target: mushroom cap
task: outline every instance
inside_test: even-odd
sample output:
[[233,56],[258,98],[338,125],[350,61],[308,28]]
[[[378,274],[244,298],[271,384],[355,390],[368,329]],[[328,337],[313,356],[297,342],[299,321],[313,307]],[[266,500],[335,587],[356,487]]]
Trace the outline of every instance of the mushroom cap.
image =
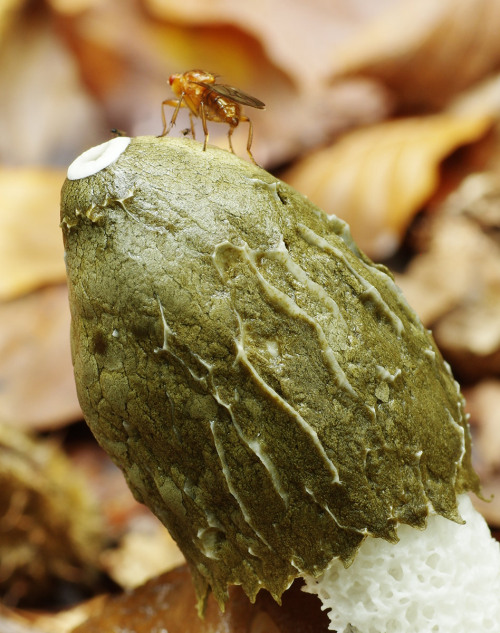
[[232,154],[185,139],[137,137],[101,171],[65,182],[62,192],[61,221],[64,236],[72,318],[71,337],[75,376],[82,411],[95,436],[123,471],[135,496],[150,507],[172,533],[191,567],[200,605],[210,589],[223,605],[229,584],[240,584],[251,600],[262,587],[278,598],[296,576],[320,574],[335,556],[349,566],[367,534],[395,542],[399,522],[423,529],[430,510],[458,523],[457,494],[480,487],[471,465],[469,431],[458,387],[428,332],[405,301],[387,269],[370,261],[356,246],[344,221],[327,215],[286,184]]

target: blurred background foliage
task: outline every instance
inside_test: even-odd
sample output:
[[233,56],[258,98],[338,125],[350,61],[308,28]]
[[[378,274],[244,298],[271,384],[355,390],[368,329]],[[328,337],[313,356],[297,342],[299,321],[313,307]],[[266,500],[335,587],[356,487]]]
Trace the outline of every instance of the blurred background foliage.
[[[59,194],[68,164],[82,151],[111,137],[112,127],[130,135],[161,133],[160,103],[172,96],[167,78],[173,73],[200,67],[267,103],[265,111],[247,111],[255,125],[253,151],[258,163],[302,191],[326,211],[347,219],[359,244],[374,259],[389,264],[408,299],[434,336],[466,392],[474,439],[474,462],[482,478],[486,497],[495,492],[492,503],[475,501],[495,532],[500,528],[500,67],[500,0],[309,0],[253,0],[249,2],[213,0],[0,0],[0,431],[0,540],[0,544],[17,543],[18,559],[0,557],[0,588],[8,604],[29,603],[34,598],[54,604],[53,587],[69,583],[73,602],[89,591],[89,579],[106,577],[122,587],[130,587],[180,562],[181,557],[158,522],[133,501],[121,478],[84,429],[74,387],[69,348],[69,321],[62,245],[59,230]],[[210,142],[227,148],[226,126],[210,123]],[[67,530],[67,559],[53,564],[56,540],[61,543],[61,530]],[[234,133],[235,152],[245,158],[246,128]],[[77,473],[82,499],[62,484],[74,469]],[[182,110],[172,135],[180,135],[189,122]],[[62,457],[54,470],[53,463],[52,452]],[[74,537],[75,519],[83,531]],[[45,582],[52,592],[37,591]],[[27,564],[36,554],[39,564]],[[47,511],[56,523],[47,523]],[[100,545],[90,549],[89,539]]]

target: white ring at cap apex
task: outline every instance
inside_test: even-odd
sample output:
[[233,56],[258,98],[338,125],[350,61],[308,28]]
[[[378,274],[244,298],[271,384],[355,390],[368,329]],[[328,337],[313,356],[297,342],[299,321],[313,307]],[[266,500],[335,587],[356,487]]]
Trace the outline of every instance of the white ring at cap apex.
[[70,180],[78,180],[95,174],[115,162],[128,146],[131,141],[131,137],[117,137],[87,150],[75,159],[68,168],[67,177]]

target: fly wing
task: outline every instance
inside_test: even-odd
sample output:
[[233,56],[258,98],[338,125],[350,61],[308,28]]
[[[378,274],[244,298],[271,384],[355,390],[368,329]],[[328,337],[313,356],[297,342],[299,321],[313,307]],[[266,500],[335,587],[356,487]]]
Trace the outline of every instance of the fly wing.
[[265,104],[258,99],[232,86],[223,84],[210,84],[202,82],[195,82],[215,93],[227,98],[240,104],[260,109],[265,109]]

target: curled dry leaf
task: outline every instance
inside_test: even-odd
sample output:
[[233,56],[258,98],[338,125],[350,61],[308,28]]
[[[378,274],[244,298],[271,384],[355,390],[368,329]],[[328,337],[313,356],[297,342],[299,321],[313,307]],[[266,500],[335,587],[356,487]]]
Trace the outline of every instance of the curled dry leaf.
[[385,16],[359,30],[357,36],[349,39],[343,48],[336,47],[331,53],[334,79],[348,75],[359,75],[378,79],[390,88],[399,102],[406,105],[442,106],[451,97],[494,70],[500,62],[500,41],[497,36],[500,19],[500,2],[496,0],[426,0],[416,3],[408,0],[388,10]]
[[63,248],[58,229],[58,214],[60,190],[65,174],[62,170],[34,169],[5,169],[0,169],[0,198],[2,202],[0,213],[0,268],[3,272],[0,276],[0,300],[10,299],[48,283],[65,281],[65,271],[63,255]]
[[59,583],[65,582],[75,585],[90,585],[97,577],[97,560],[102,540],[99,514],[83,479],[75,470],[57,446],[34,439],[11,427],[0,425],[0,550],[0,590],[7,603],[27,602],[32,603],[45,596],[50,596]]
[[66,285],[48,287],[12,301],[0,303],[0,419],[24,428],[44,429],[57,427],[81,418],[81,411],[77,399],[70,353],[69,336],[70,318]]
[[494,175],[483,174],[470,176],[448,201],[432,224],[428,250],[412,261],[404,275],[398,275],[397,280],[408,300],[428,327],[432,327],[438,345],[460,379],[473,381],[490,374],[498,374],[500,365],[500,241],[498,237],[500,222],[498,203],[500,196],[500,180]]
[[460,145],[473,142],[485,134],[492,124],[490,117],[463,117],[443,114],[434,116],[394,120],[348,133],[333,146],[315,153],[297,163],[283,175],[284,179],[329,213],[334,213],[348,222],[358,244],[374,259],[382,259],[392,255],[397,248],[412,218],[435,190],[439,182],[439,167],[442,160]]
[[282,597],[282,606],[278,605],[267,592],[260,592],[254,605],[250,602],[240,587],[231,587],[224,614],[219,608],[213,596],[209,597],[203,620],[199,618],[195,606],[195,597],[192,580],[187,567],[181,567],[154,579],[134,590],[108,599],[101,611],[73,630],[73,633],[100,633],[104,631],[119,631],[123,633],[150,633],[164,631],[171,633],[211,633],[218,630],[228,633],[326,633],[328,629],[328,617],[321,607],[318,597],[302,592],[300,582],[294,583]]

